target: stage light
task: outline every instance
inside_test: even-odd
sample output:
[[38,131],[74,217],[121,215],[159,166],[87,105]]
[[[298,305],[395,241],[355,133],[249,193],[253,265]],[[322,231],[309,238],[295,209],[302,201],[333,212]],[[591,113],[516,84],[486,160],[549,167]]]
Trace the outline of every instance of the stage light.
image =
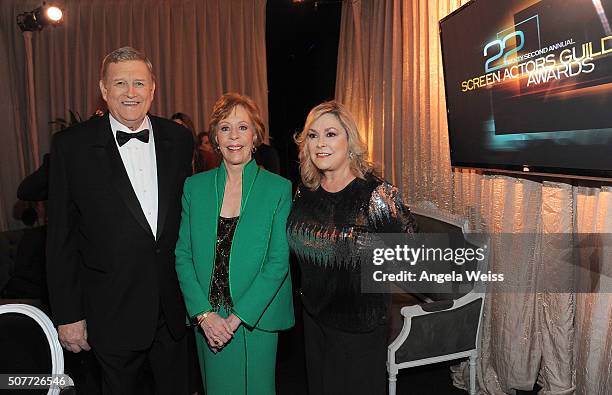
[[49,6],[47,10],[46,9],[46,14],[49,19],[55,23],[57,23],[61,21],[63,14],[60,8],[55,6]]
[[17,16],[17,23],[22,32],[29,31],[41,31],[45,26],[50,25],[56,26],[62,23],[63,13],[59,7],[43,2],[43,5],[29,12],[25,12]]

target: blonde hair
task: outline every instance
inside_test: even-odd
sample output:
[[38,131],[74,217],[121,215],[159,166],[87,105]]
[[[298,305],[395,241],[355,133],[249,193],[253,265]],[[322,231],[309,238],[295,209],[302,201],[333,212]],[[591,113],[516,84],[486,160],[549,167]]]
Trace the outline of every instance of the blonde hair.
[[303,130],[294,136],[294,140],[298,146],[299,152],[300,171],[302,182],[305,186],[312,190],[317,189],[320,185],[323,174],[314,164],[311,159],[307,142],[307,137],[313,123],[322,116],[326,114],[331,114],[335,116],[346,133],[348,142],[349,164],[350,169],[354,176],[364,179],[364,175],[372,169],[372,165],[367,161],[367,145],[361,140],[357,126],[352,115],[344,105],[336,101],[328,101],[315,106],[308,114]]
[[219,151],[219,146],[217,138],[217,127],[220,122],[229,116],[235,107],[240,106],[247,112],[255,132],[256,138],[253,143],[255,148],[262,144],[265,131],[265,126],[261,118],[258,107],[250,97],[236,93],[226,93],[220,97],[214,105],[209,126],[208,136],[211,144],[215,150]]

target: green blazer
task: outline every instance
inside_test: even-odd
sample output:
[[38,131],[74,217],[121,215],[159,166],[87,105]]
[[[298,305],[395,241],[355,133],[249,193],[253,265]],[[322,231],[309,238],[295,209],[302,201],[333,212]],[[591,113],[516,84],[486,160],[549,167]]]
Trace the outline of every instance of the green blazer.
[[[289,271],[289,251],[286,236],[286,222],[291,206],[291,183],[284,178],[259,168],[252,159],[243,169],[241,209],[230,252],[229,275],[230,292],[233,304],[233,313],[238,316],[247,327],[270,331],[290,328],[294,323],[291,283]],[[212,308],[208,298],[214,263],[218,220],[222,204],[227,172],[223,163],[218,168],[189,177],[185,182],[182,200],[182,216],[178,240],[175,251],[176,259],[176,270],[189,315],[193,317]]]

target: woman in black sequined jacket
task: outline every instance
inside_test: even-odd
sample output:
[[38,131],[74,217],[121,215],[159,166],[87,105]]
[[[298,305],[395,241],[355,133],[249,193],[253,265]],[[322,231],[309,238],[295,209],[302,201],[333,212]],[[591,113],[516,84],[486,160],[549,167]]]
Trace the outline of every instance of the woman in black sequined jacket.
[[304,325],[308,382],[310,394],[384,394],[386,386],[387,315],[390,300],[388,295],[362,293],[360,280],[362,251],[376,233],[415,232],[415,223],[397,188],[374,175],[368,162],[366,146],[360,139],[353,117],[342,104],[333,101],[320,104],[309,112],[303,131],[295,137],[300,151],[300,167],[302,182],[298,188],[287,224],[288,242],[301,268],[301,292],[304,309]]

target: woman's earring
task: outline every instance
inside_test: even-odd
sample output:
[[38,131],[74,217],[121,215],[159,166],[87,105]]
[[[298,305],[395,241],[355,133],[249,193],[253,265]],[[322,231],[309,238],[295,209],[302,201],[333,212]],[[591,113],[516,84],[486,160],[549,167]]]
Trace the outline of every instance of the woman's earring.
[[351,151],[350,150],[348,155],[350,160],[354,159],[354,153]]
[[257,150],[257,148],[253,145],[251,150],[254,155]]

